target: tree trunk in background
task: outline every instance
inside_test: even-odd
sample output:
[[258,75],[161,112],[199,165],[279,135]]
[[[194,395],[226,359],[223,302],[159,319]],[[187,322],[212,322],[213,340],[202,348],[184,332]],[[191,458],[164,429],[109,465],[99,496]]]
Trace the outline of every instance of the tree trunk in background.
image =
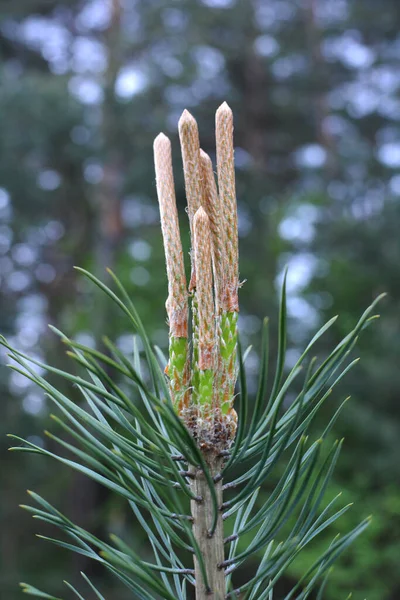
[[316,14],[316,0],[306,0],[304,7],[304,16],[306,32],[308,41],[311,64],[312,80],[314,83],[313,97],[314,101],[314,119],[316,134],[316,138],[320,144],[326,151],[327,157],[324,170],[326,182],[330,180],[338,174],[338,170],[337,155],[335,145],[335,141],[328,127],[327,118],[330,113],[327,95],[328,86],[326,65],[322,54],[320,40],[320,34]]
[[[122,176],[121,158],[118,143],[118,122],[117,115],[118,107],[115,95],[115,85],[119,68],[122,63],[120,50],[121,46],[120,34],[121,26],[121,10],[120,0],[112,0],[112,12],[109,26],[104,37],[108,55],[108,65],[105,74],[104,100],[102,110],[102,121],[101,125],[102,139],[103,177],[97,187],[95,200],[98,211],[98,232],[95,250],[97,268],[99,277],[104,276],[104,267],[114,268],[115,256],[118,245],[123,233],[120,205],[120,192]],[[99,330],[95,323],[94,331]],[[103,326],[104,321],[98,325]]]

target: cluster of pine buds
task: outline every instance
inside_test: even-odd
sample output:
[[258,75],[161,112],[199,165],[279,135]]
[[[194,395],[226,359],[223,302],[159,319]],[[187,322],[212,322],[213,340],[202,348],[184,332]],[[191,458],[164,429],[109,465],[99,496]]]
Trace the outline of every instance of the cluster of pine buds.
[[[169,361],[166,368],[172,401],[176,411],[184,421],[202,449],[223,451],[228,448],[235,435],[237,418],[233,405],[237,371],[236,360],[239,276],[238,269],[238,241],[233,138],[233,114],[227,103],[223,103],[216,112],[216,147],[218,188],[215,180],[211,158],[200,148],[197,122],[188,111],[184,111],[179,121],[179,128],[191,238],[191,275],[187,285],[175,194],[170,140],[161,132],[154,141],[155,172],[168,279],[168,298],[166,304],[169,326]],[[189,302],[191,314],[191,343],[189,343]]]

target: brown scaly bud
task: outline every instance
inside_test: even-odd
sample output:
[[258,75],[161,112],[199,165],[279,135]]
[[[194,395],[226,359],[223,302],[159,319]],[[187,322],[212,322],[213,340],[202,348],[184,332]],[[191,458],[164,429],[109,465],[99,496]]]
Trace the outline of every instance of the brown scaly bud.
[[204,196],[203,197],[203,206],[209,218],[211,234],[214,281],[216,309],[217,316],[221,305],[221,296],[223,283],[222,280],[223,275],[222,268],[225,261],[223,255],[225,245],[224,236],[225,232],[221,228],[221,208],[216,185],[211,158],[201,149],[200,156],[202,171]]
[[[178,124],[182,155],[184,174],[186,195],[188,204],[188,208],[191,236],[193,241],[193,222],[194,216],[201,204],[203,193],[200,160],[200,146],[198,128],[197,123],[193,116],[185,109],[181,116]],[[193,290],[196,286],[195,259],[192,250],[191,255],[192,268],[191,279],[189,289]]]
[[230,108],[225,101],[218,109],[216,113],[216,143],[219,196],[221,204],[221,228],[225,233],[225,263],[223,270],[225,274],[222,293],[222,310],[230,312],[238,312],[238,286],[239,282],[238,275],[238,232],[234,164],[233,129],[233,116]]
[[157,190],[160,210],[162,230],[165,252],[168,281],[168,298],[166,304],[169,319],[170,337],[187,338],[188,332],[188,304],[183,255],[176,204],[170,141],[164,134],[160,133],[154,141],[154,154]]
[[194,248],[197,278],[196,284],[196,292],[198,303],[198,367],[201,371],[212,369],[214,365],[215,336],[213,286],[211,254],[211,241],[210,224],[209,219],[203,207],[200,207],[195,214],[193,221],[194,243]]

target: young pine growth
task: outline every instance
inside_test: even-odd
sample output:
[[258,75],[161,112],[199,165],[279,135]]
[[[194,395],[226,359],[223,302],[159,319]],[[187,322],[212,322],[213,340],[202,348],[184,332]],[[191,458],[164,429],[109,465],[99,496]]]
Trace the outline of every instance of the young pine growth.
[[[205,152],[200,149],[199,135],[196,120],[185,110],[179,125],[192,246],[191,251],[191,277],[188,292],[178,285],[185,281],[182,246],[180,238],[173,181],[170,142],[162,133],[157,137],[154,144],[155,170],[167,269],[169,293],[167,304],[170,332],[170,347],[167,371],[170,379],[170,393],[175,408],[211,464],[220,453],[228,450],[235,436],[237,416],[233,406],[235,385],[237,376],[236,355],[238,303],[238,244],[233,151],[233,115],[225,102],[216,113],[216,127],[217,156],[221,180],[219,196],[217,191],[211,161]],[[188,302],[191,306],[192,324],[191,352],[184,351],[177,354],[176,316],[186,315],[185,327],[187,332]],[[179,377],[177,377],[177,355],[179,359]]]
[[[201,150],[196,120],[184,110],[179,126],[191,238],[190,277],[187,285],[176,203],[170,141],[161,133],[154,142],[155,173],[168,280],[169,357],[166,361],[159,350],[154,351],[129,295],[115,275],[111,273],[116,293],[88,272],[79,270],[108,296],[125,315],[136,337],[132,356],[125,355],[106,337],[103,351],[79,344],[56,330],[83,374],[76,375],[41,363],[1,340],[13,360],[12,367],[40,386],[60,412],[54,419],[70,440],[46,432],[68,452],[57,454],[15,436],[19,444],[14,449],[46,455],[88,476],[124,499],[134,516],[134,527],[144,528],[154,558],[150,561],[142,559],[130,533],[122,539],[111,533],[109,542],[100,539],[68,519],[38,494],[29,492],[35,505],[23,508],[62,531],[62,538],[43,538],[97,561],[131,591],[132,599],[199,600],[278,600],[273,590],[303,549],[351,507],[339,505],[339,496],[324,500],[342,442],[331,443],[331,430],[345,402],[336,409],[319,438],[312,439],[310,425],[340,379],[358,362],[349,358],[360,333],[370,322],[376,301],[367,309],[353,329],[320,364],[310,358],[314,344],[336,320],[332,318],[316,333],[290,372],[285,374],[286,323],[285,282],[280,301],[278,349],[271,386],[268,377],[268,321],[264,321],[257,394],[251,402],[248,397],[245,371],[237,333],[239,276],[237,220],[233,146],[233,114],[225,102],[216,113],[217,184],[209,156]],[[370,519],[363,520],[354,530],[334,539],[281,600],[307,600],[318,586],[318,599],[322,600],[333,562],[366,527]],[[84,403],[76,403],[46,380],[37,366],[63,379],[78,389]],[[21,584],[24,592],[41,598],[58,599],[27,584]],[[87,590],[104,599],[98,588],[83,574]],[[260,489],[267,479],[275,485],[261,501]],[[86,593],[67,583],[70,592],[84,600]],[[148,374],[141,373],[143,358],[147,362]],[[238,586],[235,573],[243,568]],[[284,411],[286,398],[295,398]],[[239,390],[234,391],[239,374]],[[236,393],[238,416],[234,407]]]

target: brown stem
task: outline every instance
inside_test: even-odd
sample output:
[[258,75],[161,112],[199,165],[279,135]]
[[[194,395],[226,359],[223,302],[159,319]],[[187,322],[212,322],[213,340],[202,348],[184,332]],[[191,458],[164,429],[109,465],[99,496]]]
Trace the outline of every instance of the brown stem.
[[[211,537],[210,530],[213,518],[213,505],[210,490],[203,471],[195,467],[190,470],[194,476],[191,486],[193,492],[199,500],[191,500],[191,511],[193,519],[193,533],[202,554],[208,581],[208,587],[205,583],[196,554],[194,558],[196,589],[196,600],[223,600],[225,596],[225,571],[217,566],[224,562],[224,543],[222,514],[219,513],[216,529]],[[222,465],[224,459],[214,454],[205,457],[211,476],[215,477],[220,473]],[[214,484],[218,501],[218,506],[222,506],[222,478]]]

